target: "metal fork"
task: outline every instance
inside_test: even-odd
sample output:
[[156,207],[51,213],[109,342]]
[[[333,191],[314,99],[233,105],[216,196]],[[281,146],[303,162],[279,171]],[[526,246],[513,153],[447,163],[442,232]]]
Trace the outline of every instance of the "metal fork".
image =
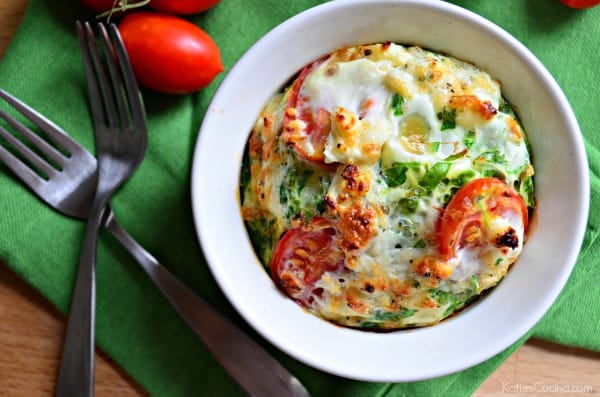
[[[123,229],[108,206],[104,226],[134,257],[182,318],[205,344],[219,362],[249,396],[289,396],[306,397],[310,395],[300,382],[258,344],[210,306],[164,267]],[[63,154],[55,149],[38,136],[36,131],[27,128],[12,117],[1,111],[0,116],[24,137],[58,165],[62,171],[50,170],[46,178],[42,178],[28,166],[0,145],[0,160],[42,200],[61,213],[76,218],[87,218],[95,186],[96,159],[56,125],[34,110],[5,91],[0,90],[0,97],[20,112],[60,148]],[[0,127],[0,135],[36,168],[51,167]]]
[[136,170],[142,161],[146,148],[147,130],[145,113],[139,90],[116,26],[111,24],[108,29],[102,23],[98,24],[99,40],[88,22],[82,25],[78,20],[76,27],[87,78],[89,99],[95,134],[95,145],[97,157],[97,178],[96,189],[90,210],[71,302],[59,373],[57,393],[58,397],[92,396],[94,392],[95,277],[98,233],[101,227],[104,210],[110,198]]

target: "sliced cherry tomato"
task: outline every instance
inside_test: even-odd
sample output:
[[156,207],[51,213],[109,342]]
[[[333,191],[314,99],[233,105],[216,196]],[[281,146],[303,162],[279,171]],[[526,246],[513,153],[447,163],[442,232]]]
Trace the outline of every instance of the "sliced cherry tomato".
[[562,3],[570,7],[579,9],[590,8],[599,4],[600,4],[600,0],[560,0]]
[[200,90],[210,84],[223,69],[218,47],[208,34],[196,25],[179,17],[155,12],[145,11],[128,14],[124,17],[119,25],[119,29],[129,56],[135,75],[141,85],[157,91],[169,93],[188,93]]
[[285,292],[294,299],[305,305],[310,305],[315,296],[319,296],[319,289],[314,286],[326,271],[335,271],[343,268],[345,261],[345,254],[337,247],[337,232],[332,222],[321,217],[314,217],[309,224],[292,229],[286,232],[280,240],[275,249],[270,266],[272,276],[277,285]]
[[[291,88],[284,116],[285,137],[286,143],[293,146],[298,154],[303,158],[309,161],[320,164],[324,164],[324,150],[326,141],[331,128],[330,117],[330,112],[324,108],[314,109],[307,103],[307,99],[301,93],[302,86],[307,75],[325,60],[321,59],[305,67],[294,82]],[[299,120],[305,124],[305,128],[299,130],[292,122]],[[310,153],[307,149],[307,140],[313,149]]]
[[[471,181],[461,187],[446,206],[437,224],[437,235],[440,254],[447,260],[456,256],[459,249],[469,245],[474,245],[478,243],[477,237],[480,233],[481,228],[485,228],[485,219],[492,217],[503,217],[516,216],[522,220],[524,230],[527,231],[528,221],[528,212],[526,204],[519,194],[502,180],[495,178],[479,178]],[[503,236],[503,244],[510,245],[514,235]]]
[[213,7],[221,1],[219,0],[151,0],[149,4],[155,10],[168,13],[185,15],[199,13]]

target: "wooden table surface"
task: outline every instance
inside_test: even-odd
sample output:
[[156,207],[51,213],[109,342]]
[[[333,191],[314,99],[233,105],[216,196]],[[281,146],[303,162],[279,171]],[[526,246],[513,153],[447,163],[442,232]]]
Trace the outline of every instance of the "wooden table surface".
[[[4,265],[0,263],[0,396],[22,397],[51,396],[55,394],[55,381],[57,376],[66,318],[47,301]],[[569,396],[587,396],[600,393],[600,354],[579,349],[561,346],[538,340],[531,340],[519,349],[482,384],[474,396],[499,396],[508,394],[516,396],[543,395],[564,395],[567,388],[577,388],[579,392],[568,392]],[[102,352],[98,351],[96,358],[96,379],[95,390],[97,396],[146,396],[146,392],[123,372],[120,367]],[[0,61],[21,19],[29,0],[0,0]]]

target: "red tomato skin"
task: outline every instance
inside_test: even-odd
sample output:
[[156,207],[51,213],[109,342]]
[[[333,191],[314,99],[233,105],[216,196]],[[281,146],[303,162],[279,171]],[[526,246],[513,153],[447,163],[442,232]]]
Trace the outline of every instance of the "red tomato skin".
[[296,301],[306,306],[310,305],[312,297],[314,285],[326,271],[333,271],[341,269],[344,265],[345,255],[337,246],[335,225],[330,221],[321,217],[314,217],[309,224],[288,230],[282,237],[276,247],[270,265],[271,274],[274,281],[281,289]]
[[167,93],[180,94],[195,92],[209,85],[220,72],[224,71],[218,47],[209,35],[197,26],[179,17],[150,11],[143,11],[129,14],[124,17],[119,25],[119,30],[126,48],[136,77],[141,85],[154,90]]
[[[330,112],[325,109],[313,109],[305,106],[305,100],[300,94],[305,78],[327,58],[324,57],[303,68],[291,87],[285,114],[284,115],[284,126],[294,119],[300,119],[306,123],[306,138],[311,140],[317,150],[312,154],[307,153],[297,141],[298,136],[289,136],[290,142],[298,155],[309,163],[324,168],[330,167],[325,162],[323,149],[330,129],[329,121],[330,117]],[[291,108],[295,109],[296,117],[291,117],[287,111]]]
[[569,7],[580,9],[590,8],[599,4],[600,4],[600,0],[560,0],[563,4]]
[[479,197],[486,201],[486,210],[497,216],[502,216],[505,212],[510,211],[521,216],[525,232],[527,231],[528,223],[528,210],[525,202],[516,191],[504,182],[496,178],[479,178],[470,181],[457,191],[441,214],[437,224],[436,230],[440,254],[447,260],[455,256],[460,245],[463,232],[471,225],[479,225],[482,217],[481,210],[471,204]]
[[151,8],[161,12],[184,15],[196,14],[209,9],[217,5],[221,0],[151,0],[149,4]]

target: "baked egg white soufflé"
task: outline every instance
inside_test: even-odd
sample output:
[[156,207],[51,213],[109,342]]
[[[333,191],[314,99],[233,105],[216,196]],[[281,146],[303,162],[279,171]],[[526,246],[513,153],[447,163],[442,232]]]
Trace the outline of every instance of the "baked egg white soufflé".
[[432,325],[457,312],[501,281],[521,252],[526,239],[529,216],[534,209],[533,168],[526,135],[509,103],[503,98],[499,82],[470,63],[417,47],[388,42],[343,48],[305,67],[287,88],[273,96],[264,107],[249,138],[241,174],[242,212],[255,251],[281,290],[313,314],[340,325],[371,330],[386,330]]

